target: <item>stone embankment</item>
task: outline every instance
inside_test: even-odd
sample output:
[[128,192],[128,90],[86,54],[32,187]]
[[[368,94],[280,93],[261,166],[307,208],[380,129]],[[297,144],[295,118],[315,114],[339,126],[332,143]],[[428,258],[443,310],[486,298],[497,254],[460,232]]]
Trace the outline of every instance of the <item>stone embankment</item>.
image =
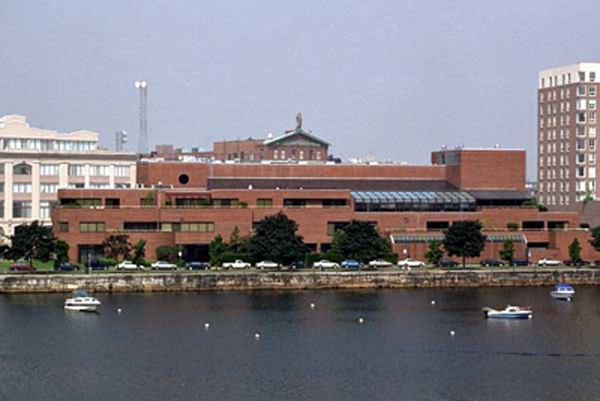
[[414,271],[339,272],[225,272],[128,274],[124,273],[78,274],[14,274],[0,275],[0,293],[37,293],[70,292],[78,288],[89,290],[95,292],[153,292],[259,290],[346,289],[399,288],[509,287],[522,286],[552,286],[559,282],[577,285],[600,285],[600,269],[521,269],[485,271],[472,270],[460,271],[442,271],[438,270]]

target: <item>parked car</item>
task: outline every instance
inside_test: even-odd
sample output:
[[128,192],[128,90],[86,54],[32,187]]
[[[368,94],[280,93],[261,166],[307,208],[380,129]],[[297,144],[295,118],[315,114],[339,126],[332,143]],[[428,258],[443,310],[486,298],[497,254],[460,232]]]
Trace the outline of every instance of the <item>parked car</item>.
[[23,261],[17,261],[9,266],[9,270],[12,271],[36,271],[35,267],[31,266],[27,262]]
[[573,260],[569,259],[565,260],[564,259],[563,264],[566,266],[580,266],[578,267],[585,266],[589,266],[590,264],[590,262],[583,260],[578,261],[580,262],[574,262]]
[[151,264],[151,269],[154,270],[175,270],[177,269],[177,265],[164,261],[157,261]]
[[241,260],[236,260],[233,262],[226,262],[222,264],[222,267],[228,269],[246,269],[251,267],[250,263],[245,262]]
[[368,265],[370,267],[376,268],[380,268],[391,267],[393,264],[391,262],[384,260],[380,259],[376,259],[369,262]]
[[437,262],[434,264],[438,267],[446,267],[444,268],[454,267],[458,266],[458,263],[450,259],[442,259]]
[[594,266],[599,267],[600,267],[600,260],[596,260],[593,262]]
[[104,263],[100,261],[96,260],[93,260],[89,265],[90,269],[93,270],[107,270],[108,268],[108,266]]
[[482,266],[489,267],[495,267],[504,266],[504,263],[500,261],[493,259],[484,259],[480,261],[480,265]]
[[538,266],[559,266],[561,263],[561,261],[554,259],[547,258],[543,258],[538,261]]
[[116,265],[116,270],[144,270],[143,266],[140,266],[130,261],[125,260],[120,263]]
[[300,269],[305,269],[306,267],[306,265],[304,261],[295,261],[290,264],[289,269],[293,270]]
[[528,266],[529,264],[528,260],[526,259],[513,259],[511,263],[511,266]]
[[79,270],[79,266],[75,264],[71,263],[63,263],[59,265],[54,267],[54,270],[57,271],[77,271]]
[[341,267],[343,268],[352,269],[358,269],[362,267],[362,263],[356,260],[352,259],[347,259],[349,260],[345,260],[341,263]]
[[408,259],[401,260],[397,262],[397,265],[406,269],[409,268],[425,267],[425,263],[421,261],[414,259],[410,258],[406,258]]
[[208,270],[211,268],[210,264],[206,262],[201,262],[194,261],[190,262],[186,262],[186,269],[189,270]]
[[280,265],[278,263],[271,261],[267,261],[262,261],[257,263],[256,266],[257,268],[262,269],[276,269],[280,268]]
[[313,265],[314,268],[323,269],[330,269],[339,268],[340,266],[338,263],[329,261],[330,260],[322,260],[315,262]]

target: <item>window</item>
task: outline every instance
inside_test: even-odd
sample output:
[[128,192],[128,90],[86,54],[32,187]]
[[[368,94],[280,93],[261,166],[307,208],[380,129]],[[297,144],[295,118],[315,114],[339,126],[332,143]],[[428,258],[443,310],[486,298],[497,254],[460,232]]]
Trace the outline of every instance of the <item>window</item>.
[[90,175],[93,176],[109,176],[110,174],[109,170],[109,166],[105,165],[92,165],[90,168]]
[[596,96],[596,86],[589,86],[588,90],[589,92],[589,96],[594,97]]
[[576,104],[576,109],[579,110],[586,110],[587,106],[587,102],[586,99],[577,99]]
[[589,73],[589,81],[591,82],[595,82],[596,78],[596,73],[592,71],[592,72]]
[[69,222],[59,222],[59,232],[63,232],[65,233],[69,232]]
[[596,110],[596,100],[589,100],[588,105],[589,105],[589,109],[592,110]]
[[50,184],[44,183],[40,185],[40,192],[43,193],[56,193],[58,189],[58,184]]
[[304,160],[304,152],[305,151],[301,150],[299,152],[299,158],[300,160]]
[[586,94],[586,87],[582,85],[580,85],[579,87],[578,85],[577,95],[580,96],[585,96]]
[[595,149],[595,139],[589,139],[588,142],[589,150],[594,151]]
[[590,112],[588,112],[588,116],[590,124],[591,123],[595,123],[596,121],[596,112],[594,111]]
[[577,150],[584,150],[585,148],[585,140],[583,139],[577,139]]
[[210,222],[211,223],[201,222],[199,223],[180,223],[180,231],[183,232],[213,232],[214,230],[214,223]]
[[95,189],[106,189],[110,188],[110,184],[106,183],[90,183],[90,188]]
[[130,166],[115,166],[114,170],[115,172],[115,176],[120,177],[129,177],[130,175]]
[[589,134],[590,137],[595,137],[596,135],[596,128],[595,126],[591,126],[588,128]]
[[80,233],[99,232],[104,232],[105,230],[105,223],[103,222],[81,222],[80,225]]
[[586,121],[586,113],[585,113],[582,112],[577,114],[578,117],[577,122],[580,123],[585,123]]
[[262,208],[269,208],[273,206],[273,200],[269,198],[259,198],[261,199],[257,199],[257,207]]
[[344,229],[349,223],[350,222],[328,222],[327,225],[327,234],[328,236],[332,236],[334,235],[336,231]]
[[45,201],[41,201],[40,204],[40,218],[43,219],[50,219],[50,215],[51,209],[55,204],[54,202]]
[[68,184],[67,188],[72,189],[83,189],[85,187],[84,183],[77,183],[75,184]]
[[281,159],[284,160],[286,159],[286,152],[283,148],[280,153],[281,153]]
[[13,193],[31,193],[32,191],[32,184],[28,183],[16,183],[14,184],[13,185]]
[[578,153],[577,156],[577,163],[583,164],[584,162],[585,164],[585,154],[583,153]]
[[588,156],[588,160],[590,165],[595,165],[595,153],[590,153]]
[[585,77],[586,73],[584,71],[580,71],[579,73],[578,71],[579,80],[580,82],[584,82],[585,81]]
[[275,160],[277,160],[279,155],[279,154],[278,150],[274,150],[274,156],[273,156]]
[[68,172],[69,176],[84,176],[85,174],[85,166],[83,165],[76,164],[72,165],[69,165]]
[[4,201],[0,201],[0,218],[4,218],[5,216],[4,207],[5,203]]
[[13,217],[16,218],[31,218],[32,216],[32,202],[30,201],[17,201],[13,202]]
[[32,167],[29,165],[25,163],[21,163],[16,165],[13,167],[13,174],[16,175],[31,175],[32,173]]
[[41,164],[40,167],[40,175],[45,176],[55,176],[59,175],[59,165],[57,164]]
[[585,171],[584,167],[577,167],[577,176],[578,178],[585,177]]
[[585,136],[586,128],[585,126],[577,126],[577,136]]

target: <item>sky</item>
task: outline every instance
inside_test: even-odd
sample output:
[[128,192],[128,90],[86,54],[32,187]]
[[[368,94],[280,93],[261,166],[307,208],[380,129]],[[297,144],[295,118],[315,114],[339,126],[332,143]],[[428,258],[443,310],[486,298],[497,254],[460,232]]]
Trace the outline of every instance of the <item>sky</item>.
[[83,128],[100,133],[102,146],[114,148],[114,133],[120,129],[129,132],[128,150],[138,150],[138,94],[133,82],[140,79],[148,80],[148,130],[150,147],[159,144],[210,149],[214,141],[281,134],[295,125],[295,114],[303,113],[304,128],[333,144],[332,153],[344,159],[369,156],[418,164],[429,164],[431,151],[446,146],[526,148],[528,178],[535,178],[536,105],[537,73],[542,69],[581,62],[600,62],[600,43],[597,32],[600,1],[535,0],[519,1],[444,0],[248,1],[147,0],[143,1],[2,0],[0,7],[0,114],[25,114],[32,126],[68,132]]

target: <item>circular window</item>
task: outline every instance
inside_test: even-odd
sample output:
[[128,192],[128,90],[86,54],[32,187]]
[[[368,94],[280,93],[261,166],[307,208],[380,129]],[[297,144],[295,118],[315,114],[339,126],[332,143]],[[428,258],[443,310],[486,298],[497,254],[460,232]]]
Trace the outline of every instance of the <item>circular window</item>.
[[188,184],[189,180],[189,176],[186,174],[181,174],[178,179],[180,184],[184,185]]

